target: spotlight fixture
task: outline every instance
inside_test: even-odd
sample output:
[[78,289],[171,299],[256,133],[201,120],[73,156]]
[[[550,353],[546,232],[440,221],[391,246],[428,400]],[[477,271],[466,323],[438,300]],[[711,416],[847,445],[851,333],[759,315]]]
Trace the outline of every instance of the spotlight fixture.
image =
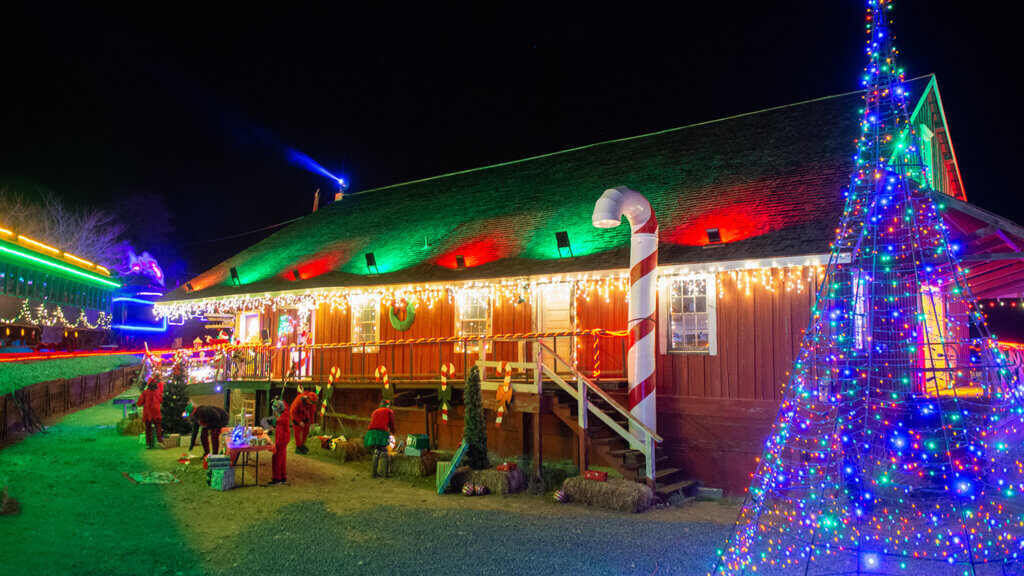
[[185,284],[185,288],[187,292],[193,292],[194,290],[194,288],[189,281]]
[[567,231],[560,231],[555,233],[556,242],[560,259],[563,257],[563,250],[568,250],[570,257],[574,257],[571,247]]
[[231,267],[230,270],[231,279],[234,286],[240,286],[240,280],[238,272],[236,267]]
[[299,272],[296,268],[292,270],[292,275],[294,280],[297,281],[301,280],[301,277]]
[[369,273],[374,274],[379,274],[379,270],[376,263],[375,257],[373,252],[369,252],[365,254],[366,267]]
[[465,259],[463,255],[460,254],[455,256],[456,264],[456,269],[466,269],[466,264]]
[[720,231],[718,228],[710,228],[706,230],[709,244],[720,244],[722,241]]

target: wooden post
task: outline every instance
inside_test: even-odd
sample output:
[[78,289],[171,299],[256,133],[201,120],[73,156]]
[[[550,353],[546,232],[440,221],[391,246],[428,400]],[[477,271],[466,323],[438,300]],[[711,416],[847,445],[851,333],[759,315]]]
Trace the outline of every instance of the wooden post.
[[589,440],[588,417],[588,404],[586,384],[582,379],[577,379],[578,407],[579,445],[579,467],[582,474],[589,466]]
[[[533,466],[535,475],[539,478],[542,473],[542,410],[539,409],[537,414],[533,418],[533,447],[534,451],[533,460]],[[539,346],[535,346],[536,365],[535,368],[535,380],[536,394],[541,405],[543,405],[543,371],[542,348]]]
[[646,454],[645,473],[648,480],[647,483],[652,490],[656,489],[655,473],[656,475],[655,460],[655,442],[651,435],[645,432],[644,435],[645,437],[644,442],[645,442]]

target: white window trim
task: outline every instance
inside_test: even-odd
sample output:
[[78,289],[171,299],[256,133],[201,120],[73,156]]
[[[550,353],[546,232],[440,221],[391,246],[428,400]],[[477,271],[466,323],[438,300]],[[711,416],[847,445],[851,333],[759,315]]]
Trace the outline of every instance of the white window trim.
[[[349,298],[349,308],[350,340],[356,344],[355,335],[357,332],[357,310],[369,306],[376,306],[376,318],[374,322],[374,341],[379,341],[381,338],[381,305],[379,297],[375,295],[365,295],[363,296],[353,296]],[[359,353],[374,354],[378,352],[379,346],[353,346],[352,353]]]
[[257,340],[262,343],[262,323],[261,312],[249,310],[240,312],[237,317],[235,334],[238,338],[239,343],[244,344],[251,342],[253,334],[248,333],[247,319],[252,316],[256,316],[257,320],[256,336]]
[[[689,274],[685,275],[660,276],[659,280],[658,297],[659,301],[658,312],[658,333],[660,354],[669,355],[717,356],[717,283],[715,274]],[[670,334],[668,329],[669,323],[670,294],[669,289],[671,283],[676,280],[702,280],[706,281],[706,303],[708,318],[708,335],[709,345],[707,351],[687,350],[671,350]]]

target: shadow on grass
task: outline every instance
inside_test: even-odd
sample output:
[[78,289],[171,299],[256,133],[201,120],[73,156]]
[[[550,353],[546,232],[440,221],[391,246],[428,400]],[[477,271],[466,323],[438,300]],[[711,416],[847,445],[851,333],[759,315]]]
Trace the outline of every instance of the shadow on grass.
[[204,574],[196,557],[184,543],[183,534],[168,509],[168,493],[179,485],[133,485],[121,473],[150,471],[136,438],[117,435],[114,425],[121,417],[121,408],[108,403],[71,414],[49,429],[48,434],[38,434],[0,452],[0,476],[7,477],[12,496],[21,501],[21,515],[0,518],[0,540],[3,550],[3,575],[32,574]]

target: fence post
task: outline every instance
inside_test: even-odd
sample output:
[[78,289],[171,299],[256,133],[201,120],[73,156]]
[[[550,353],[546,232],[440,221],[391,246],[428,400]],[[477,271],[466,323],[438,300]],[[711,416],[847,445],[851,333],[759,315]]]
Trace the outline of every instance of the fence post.
[[645,431],[644,433],[645,453],[646,451],[645,458],[646,462],[645,467],[645,472],[648,484],[652,490],[656,488],[655,473],[655,443],[653,437]]
[[579,465],[581,473],[587,469],[589,464],[589,440],[588,417],[588,402],[586,385],[583,379],[577,379],[578,407],[579,447]]

